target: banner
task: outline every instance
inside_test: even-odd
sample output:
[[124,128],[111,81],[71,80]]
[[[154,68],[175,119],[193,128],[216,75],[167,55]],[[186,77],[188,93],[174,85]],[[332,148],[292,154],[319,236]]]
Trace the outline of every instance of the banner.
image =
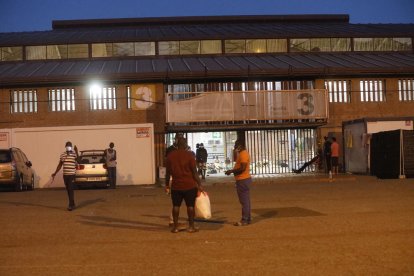
[[315,119],[326,119],[328,116],[328,104],[326,94],[326,90],[321,89],[319,90],[302,90],[280,91],[244,91],[222,92],[193,92],[169,93],[167,97],[167,123],[176,122],[200,122],[223,121],[265,120]]

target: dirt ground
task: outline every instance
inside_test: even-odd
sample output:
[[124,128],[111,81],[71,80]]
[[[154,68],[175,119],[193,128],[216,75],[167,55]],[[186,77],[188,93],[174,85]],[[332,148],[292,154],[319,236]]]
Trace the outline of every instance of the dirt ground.
[[[236,227],[231,224],[240,218],[241,209],[235,192],[234,183],[231,177],[209,177],[204,185],[211,199],[213,218],[209,221],[198,221],[199,233],[189,233],[185,231],[174,234],[170,233],[168,223],[171,201],[159,185],[133,186],[120,186],[116,190],[98,189],[76,190],[75,197],[78,208],[71,212],[66,211],[67,199],[65,189],[42,189],[20,193],[0,191],[0,275],[220,275],[414,275],[414,179],[381,180],[368,176],[341,175],[331,182],[323,175],[309,175],[303,174],[286,177],[267,177],[255,178],[251,193],[253,223],[245,227]],[[180,214],[182,226],[186,226],[186,212],[183,206]]]

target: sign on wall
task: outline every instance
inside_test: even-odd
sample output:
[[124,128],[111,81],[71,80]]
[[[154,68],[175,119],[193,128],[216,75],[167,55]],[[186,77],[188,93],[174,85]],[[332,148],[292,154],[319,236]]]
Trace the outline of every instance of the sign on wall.
[[140,84],[138,85],[132,85],[131,88],[131,97],[130,101],[131,107],[134,110],[142,110],[151,109],[155,107],[156,97],[156,85],[154,84]]
[[150,137],[151,128],[147,127],[139,127],[141,128],[136,128],[136,138],[146,138]]

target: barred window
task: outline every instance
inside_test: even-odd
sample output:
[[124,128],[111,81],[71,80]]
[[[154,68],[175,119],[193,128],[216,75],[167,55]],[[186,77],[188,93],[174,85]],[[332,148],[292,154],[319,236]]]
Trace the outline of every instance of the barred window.
[[37,91],[35,90],[13,90],[10,95],[11,99],[11,113],[36,113],[37,111]]
[[381,102],[385,101],[385,81],[383,80],[361,80],[360,83],[360,96],[361,102]]
[[100,85],[96,84],[90,86],[90,109],[93,110],[116,110],[117,108],[116,95],[116,91],[115,87],[104,87]]
[[349,80],[325,80],[325,87],[328,91],[329,101],[331,103],[346,103],[350,102],[350,97],[351,81]]
[[49,106],[49,110],[53,112],[74,111],[75,111],[75,90],[72,88],[64,88],[62,89],[49,89],[48,91],[48,95],[49,99],[48,102]]
[[399,100],[400,101],[414,101],[414,79],[402,79],[398,80]]

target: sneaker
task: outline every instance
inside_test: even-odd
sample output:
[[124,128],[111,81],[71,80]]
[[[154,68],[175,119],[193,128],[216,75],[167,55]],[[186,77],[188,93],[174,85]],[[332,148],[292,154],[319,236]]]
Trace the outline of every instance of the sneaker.
[[238,222],[236,222],[232,225],[237,226],[246,226],[250,224],[248,222],[240,221]]

